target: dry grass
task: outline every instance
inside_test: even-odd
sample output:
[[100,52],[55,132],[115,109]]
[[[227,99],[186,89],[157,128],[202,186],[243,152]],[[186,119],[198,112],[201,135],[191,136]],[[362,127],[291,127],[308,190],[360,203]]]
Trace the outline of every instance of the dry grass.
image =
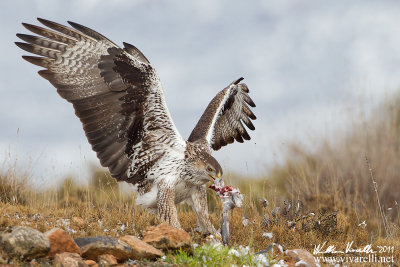
[[400,196],[398,188],[400,188],[400,99],[396,98],[380,108],[366,122],[355,125],[354,130],[339,142],[323,144],[315,153],[308,153],[297,147],[292,147],[292,154],[285,166],[276,169],[269,177],[275,181],[281,191],[290,199],[303,201],[309,209],[321,209],[329,211],[343,211],[356,217],[358,224],[366,220],[369,232],[376,237],[381,236],[392,237],[399,233],[400,217]]
[[[339,250],[343,250],[347,242],[354,241],[355,246],[363,246],[367,244],[395,246],[394,257],[400,260],[400,211],[398,203],[400,203],[400,99],[395,99],[380,108],[365,122],[356,124],[353,131],[343,138],[322,144],[312,153],[298,147],[293,146],[286,163],[267,173],[263,179],[241,178],[229,174],[225,177],[226,183],[238,186],[246,197],[242,209],[235,209],[231,215],[231,245],[249,245],[256,251],[264,249],[272,242],[279,243],[285,248],[304,248],[312,252],[315,245],[328,241]],[[74,236],[103,235],[118,236],[127,234],[140,235],[145,228],[158,223],[155,214],[137,207],[131,193],[121,190],[119,185],[106,173],[94,171],[88,186],[79,186],[70,178],[57,188],[42,192],[33,191],[23,177],[17,177],[12,166],[0,176],[0,226],[17,225],[28,225],[44,231],[53,227],[61,227],[66,229]],[[196,222],[195,215],[187,205],[181,205],[179,209],[179,218],[183,228],[191,234],[195,242],[199,243],[203,241],[201,235],[193,231]],[[219,228],[221,205],[211,190],[208,195],[212,222]],[[72,219],[76,216],[81,218],[87,223],[80,225]],[[261,236],[266,232],[274,234],[272,239]],[[266,208],[263,204],[264,197],[270,203]],[[242,219],[247,219],[248,223],[245,227]]]

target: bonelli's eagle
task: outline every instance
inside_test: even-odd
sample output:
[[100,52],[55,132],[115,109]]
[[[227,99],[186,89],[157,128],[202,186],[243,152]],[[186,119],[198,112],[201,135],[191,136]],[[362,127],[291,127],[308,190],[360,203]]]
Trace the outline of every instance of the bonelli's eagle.
[[137,185],[139,195],[136,202],[144,207],[157,209],[159,218],[173,226],[180,227],[177,217],[176,204],[186,200],[196,212],[199,225],[205,233],[216,233],[209,219],[205,187],[205,183],[220,177],[222,173],[221,166],[211,154],[211,150],[216,150],[235,141],[241,142],[251,139],[243,124],[251,130],[255,129],[251,121],[257,118],[249,108],[256,106],[249,96],[249,88],[238,79],[230,84],[212,99],[187,141],[180,135],[172,120],[165,101],[161,84],[158,75],[146,57],[135,46],[125,43],[122,49],[102,35],[84,26],[68,21],[72,28],[43,19],[38,19],[46,28],[24,23],[24,27],[39,36],[16,34],[19,38],[26,42],[16,42],[17,46],[26,51],[41,56],[22,56],[26,61],[44,68],[39,74],[57,88],[59,95],[73,104],[76,114],[81,121],[88,140],[100,161],[102,166],[107,167],[115,179]]

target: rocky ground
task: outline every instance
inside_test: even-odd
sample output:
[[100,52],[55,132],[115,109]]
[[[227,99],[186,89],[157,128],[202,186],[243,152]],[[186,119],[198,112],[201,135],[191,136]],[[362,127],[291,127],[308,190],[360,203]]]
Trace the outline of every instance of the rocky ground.
[[[178,264],[166,263],[166,255],[172,257],[177,252],[191,255],[198,245],[193,243],[189,234],[183,230],[174,228],[166,224],[150,227],[144,231],[141,238],[129,234],[118,238],[103,236],[72,238],[67,231],[60,228],[55,228],[43,233],[33,228],[25,226],[12,226],[2,229],[0,233],[0,266],[6,266],[89,266],[93,267],[98,266],[177,266]],[[281,246],[272,244],[265,250],[254,256],[258,259],[255,265],[264,266],[269,266],[268,254],[276,250],[284,256],[284,260],[276,261],[275,266],[317,266],[312,255],[308,252],[300,249],[283,251]],[[208,242],[212,243],[214,248],[223,247],[216,239],[210,238]],[[241,254],[236,249],[229,249],[229,254]],[[221,264],[215,261],[215,265]]]

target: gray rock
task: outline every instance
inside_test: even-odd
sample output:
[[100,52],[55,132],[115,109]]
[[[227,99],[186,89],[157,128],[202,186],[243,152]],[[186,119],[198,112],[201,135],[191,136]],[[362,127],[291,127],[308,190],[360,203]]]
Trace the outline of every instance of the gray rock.
[[90,266],[86,264],[82,259],[79,254],[75,253],[65,252],[57,254],[56,254],[54,258],[53,265],[57,267],[87,267]]
[[116,258],[118,262],[123,262],[127,260],[131,256],[133,252],[131,247],[126,243],[120,240],[111,237],[103,236],[95,237],[76,238],[75,241],[77,245],[81,248],[82,256],[83,258],[92,260],[97,261],[99,256],[104,254],[108,254],[112,255]]
[[50,248],[50,241],[44,234],[37,230],[29,227],[21,226],[17,226],[9,228],[0,235],[0,249],[9,257],[17,257],[23,259],[29,260],[46,256]]

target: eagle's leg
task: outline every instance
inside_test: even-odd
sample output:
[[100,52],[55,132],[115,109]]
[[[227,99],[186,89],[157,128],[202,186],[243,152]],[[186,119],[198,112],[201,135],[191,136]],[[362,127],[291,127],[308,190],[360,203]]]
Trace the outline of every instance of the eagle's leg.
[[198,224],[202,230],[203,234],[211,234],[215,235],[217,233],[214,227],[209,218],[206,190],[205,185],[204,185],[196,187],[196,189],[191,196],[190,200],[188,201],[189,203],[192,207],[196,214]]
[[175,191],[173,187],[172,186],[168,186],[166,183],[160,182],[158,186],[157,201],[157,206],[158,216],[161,220],[162,221],[166,222],[172,226],[177,228],[181,228],[180,224],[177,217],[177,211],[175,203]]

